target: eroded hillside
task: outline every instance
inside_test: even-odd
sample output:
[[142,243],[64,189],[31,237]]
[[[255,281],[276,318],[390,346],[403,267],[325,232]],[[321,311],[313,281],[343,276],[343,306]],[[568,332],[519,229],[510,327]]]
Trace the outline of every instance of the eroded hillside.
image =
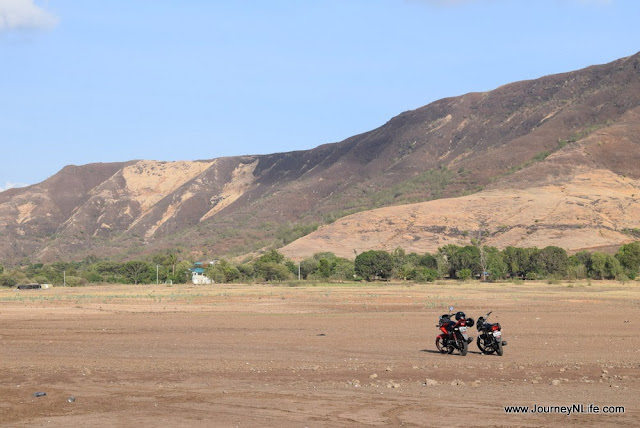
[[359,213],[344,218],[288,245],[282,251],[291,258],[301,259],[322,251],[331,251],[343,257],[352,258],[356,254],[369,249],[383,249],[389,251],[399,247],[409,252],[434,252],[445,244],[468,245],[472,239],[479,240],[484,244],[503,248],[507,246],[531,247],[560,246],[570,251],[615,248],[634,239],[628,232],[640,226],[640,182],[634,164],[640,151],[640,108],[636,108],[626,114],[618,123],[603,127],[575,142],[568,142],[554,153],[496,181],[486,190],[464,197],[442,199],[421,203],[384,208]]

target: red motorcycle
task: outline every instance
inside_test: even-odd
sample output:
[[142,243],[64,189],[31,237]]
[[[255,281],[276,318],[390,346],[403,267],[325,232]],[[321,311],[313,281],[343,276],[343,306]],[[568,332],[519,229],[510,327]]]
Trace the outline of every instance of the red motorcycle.
[[451,320],[453,308],[449,307],[451,313],[441,315],[437,326],[442,333],[436,337],[436,346],[439,351],[444,354],[451,354],[456,349],[464,357],[468,351],[468,344],[474,340],[469,337],[467,331],[468,327],[471,327],[475,324],[473,318],[467,318],[464,312],[458,311],[455,315],[455,321]]

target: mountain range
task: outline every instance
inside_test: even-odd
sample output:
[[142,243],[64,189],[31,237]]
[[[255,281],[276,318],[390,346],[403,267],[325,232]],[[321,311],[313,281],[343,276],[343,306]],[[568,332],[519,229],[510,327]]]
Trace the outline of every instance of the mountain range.
[[367,249],[393,249],[400,246],[409,251],[432,251],[447,243],[466,244],[473,238],[497,247],[559,245],[570,251],[613,248],[640,235],[640,169],[640,53],[604,65],[505,85],[494,90],[442,99],[394,117],[381,127],[345,140],[304,151],[174,162],[144,160],[69,166],[39,184],[0,192],[0,258],[8,261],[78,259],[91,255],[126,259],[153,252],[178,249],[198,258],[249,254],[275,244],[290,258],[299,259],[320,251],[331,251],[348,258]]

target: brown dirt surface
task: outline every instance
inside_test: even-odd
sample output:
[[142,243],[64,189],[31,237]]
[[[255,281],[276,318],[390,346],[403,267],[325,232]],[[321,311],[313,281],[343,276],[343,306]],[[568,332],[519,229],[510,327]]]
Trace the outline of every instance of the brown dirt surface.
[[[600,282],[496,284],[445,282],[426,285],[396,284],[345,284],[290,287],[258,285],[210,286],[98,286],[41,290],[0,290],[0,425],[7,426],[261,426],[295,427],[392,426],[640,426],[639,396],[640,341],[637,334],[640,317],[640,288],[637,283]],[[507,343],[503,357],[480,355],[474,342],[467,356],[438,354],[434,345],[437,318],[451,305],[475,318],[493,309],[491,321],[501,323]],[[625,406],[625,414],[505,414],[504,405],[569,405]],[[39,390],[47,393],[43,398],[32,397]]]

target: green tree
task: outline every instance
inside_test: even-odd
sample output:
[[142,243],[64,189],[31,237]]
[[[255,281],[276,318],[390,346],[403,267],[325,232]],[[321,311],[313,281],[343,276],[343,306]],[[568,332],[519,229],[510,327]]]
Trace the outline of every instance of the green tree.
[[446,258],[448,266],[448,273],[451,278],[458,278],[458,273],[466,268],[471,271],[473,275],[478,275],[482,272],[480,250],[478,247],[470,245],[462,247],[451,244],[439,248],[438,252]]
[[413,264],[406,263],[394,269],[395,275],[397,277],[403,280],[414,279],[416,274],[416,268]]
[[502,252],[500,252],[497,248],[493,247],[485,246],[484,251],[485,256],[488,275],[491,280],[497,280],[502,279],[507,276],[508,269],[507,265],[504,261]]
[[616,279],[623,273],[623,269],[618,259],[611,255],[601,252],[594,252],[591,256],[591,269],[590,276],[596,279]]
[[93,270],[89,270],[91,271],[86,271],[82,273],[82,278],[86,279],[88,282],[93,283],[99,283],[104,282],[104,277],[97,272]]
[[109,282],[117,282],[122,281],[123,275],[123,264],[118,262],[112,261],[102,261],[92,266],[94,270]]
[[335,261],[332,274],[331,279],[340,280],[353,280],[355,276],[355,268],[354,261],[344,258],[337,257]]
[[68,275],[72,276],[77,274],[77,270],[75,266],[72,262],[57,261],[51,264],[51,267],[62,276],[63,271],[66,275]]
[[565,277],[569,263],[568,255],[564,249],[556,246],[547,246],[536,253],[534,262],[539,273],[545,276]]
[[321,278],[323,278],[327,279],[331,276],[333,268],[333,265],[332,260],[326,259],[327,258],[323,258],[318,261],[318,267],[317,271]]
[[150,282],[151,277],[154,276],[155,278],[155,269],[152,269],[151,264],[145,261],[131,261],[126,263],[123,267],[123,273],[126,279],[133,283],[137,285],[140,282]]
[[368,281],[373,280],[377,278],[386,279],[390,277],[393,269],[393,260],[390,254],[382,250],[369,250],[358,255],[355,260],[355,273]]
[[163,267],[166,263],[167,265],[167,255],[165,254],[153,254],[151,258],[153,264],[158,265],[162,265]]
[[300,261],[300,274],[303,279],[308,279],[312,275],[318,270],[319,263],[317,259],[313,258],[308,258]]
[[281,281],[286,280],[291,278],[291,274],[285,265],[271,262],[265,262],[257,266],[256,273],[258,275],[262,278],[267,281]]
[[184,260],[177,263],[175,267],[175,274],[170,275],[168,279],[169,279],[174,283],[178,284],[187,282],[191,280],[191,273],[190,269],[192,268],[193,264],[190,262]]
[[622,245],[618,251],[615,256],[625,270],[627,274],[630,278],[634,278],[638,276],[640,269],[640,242],[635,242],[623,245]]
[[270,249],[259,258],[256,263],[258,264],[261,263],[272,263],[279,264],[283,263],[285,258],[283,254],[279,253],[276,249]]
[[175,275],[176,267],[177,262],[178,264],[178,258],[177,254],[172,252],[168,254],[166,260],[167,264],[171,266],[172,270],[172,275]]
[[398,268],[406,263],[406,253],[404,249],[399,247],[398,247],[392,251],[390,255],[391,255],[393,261],[394,269]]
[[522,248],[509,246],[504,249],[502,253],[503,255],[503,259],[507,266],[509,275],[515,277],[520,277],[524,278],[531,273],[536,273],[535,256],[539,250],[535,247],[531,248]]
[[336,255],[332,252],[318,252],[313,255],[314,260],[315,259],[318,260],[323,259],[327,259],[331,260],[336,258]]
[[176,265],[178,261],[178,255],[174,252],[169,252],[165,253],[154,254],[152,257],[152,262],[157,265],[164,267],[166,271],[166,276],[168,276],[168,271],[171,270],[171,275],[175,275]]
[[275,249],[271,249],[264,254],[254,263],[254,271],[256,276],[267,281],[279,280],[278,281],[289,279],[292,275],[289,269],[284,265],[285,257]]
[[17,269],[13,269],[7,271],[0,274],[0,286],[11,287],[21,284],[30,282],[24,273]]
[[587,251],[583,250],[576,253],[572,256],[570,258],[570,263],[575,265],[582,264],[588,267],[591,261],[591,253]]
[[425,254],[421,256],[417,265],[431,269],[436,269],[438,268],[438,264],[437,260],[435,256],[429,253],[425,253]]
[[334,274],[334,270],[337,262],[337,258],[335,254],[331,252],[322,252],[314,254],[313,259],[317,261],[317,265],[313,276],[323,279],[328,279]]
[[443,278],[449,274],[449,263],[446,256],[438,251],[434,256],[436,260],[437,264],[437,268],[438,276],[439,278]]
[[241,264],[237,266],[236,266],[240,274],[240,280],[244,281],[248,281],[252,278],[254,277],[255,273],[254,265],[252,264]]
[[205,271],[205,275],[217,283],[228,283],[236,281],[240,278],[240,271],[234,266],[226,260],[222,259],[212,265],[208,265]]
[[568,257],[569,265],[567,272],[567,276],[572,279],[584,279],[588,277],[591,270],[591,253],[587,251],[580,251],[573,255]]

